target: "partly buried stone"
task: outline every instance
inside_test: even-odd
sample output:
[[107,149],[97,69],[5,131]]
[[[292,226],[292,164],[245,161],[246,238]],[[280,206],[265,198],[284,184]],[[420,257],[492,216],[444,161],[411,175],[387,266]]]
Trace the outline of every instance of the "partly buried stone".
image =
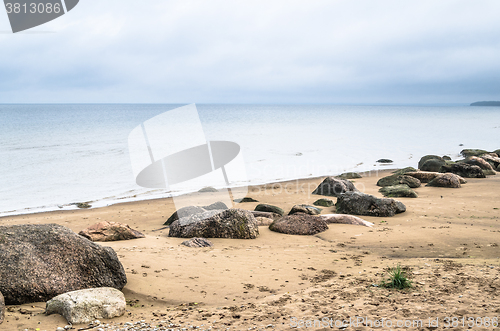
[[256,206],[254,210],[256,211],[269,212],[275,213],[280,215],[281,216],[285,215],[284,214],[284,210],[282,208],[275,206],[267,204],[260,204]]
[[[407,173],[407,175],[414,177],[418,179],[423,183],[428,183],[437,177],[444,175],[442,174],[444,173],[433,172],[429,172],[417,171],[419,172]],[[466,184],[467,182],[465,179],[460,176],[456,175],[459,179],[461,184]]]
[[169,237],[191,238],[195,237],[212,238],[248,239],[255,239],[259,234],[257,222],[251,212],[240,209],[230,209],[226,210],[216,210],[208,211],[179,219],[173,222],[170,226]]
[[264,217],[256,217],[256,219],[258,226],[268,226],[274,222],[274,220],[270,218]]
[[471,156],[464,160],[464,163],[471,165],[475,165],[480,167],[483,170],[494,170],[493,166],[489,163],[488,162],[486,159],[474,156]]
[[227,205],[224,203],[219,201],[211,204],[207,206],[205,206],[201,207],[205,210],[224,210],[228,209]]
[[313,205],[325,207],[330,207],[334,205],[334,203],[331,199],[321,198],[323,199],[319,199],[314,202]]
[[420,160],[418,164],[418,169],[422,169],[423,164],[427,161],[433,159],[439,160],[444,162],[443,158],[437,155],[424,155]]
[[359,179],[363,177],[358,173],[354,172],[346,172],[348,173],[343,173],[340,175],[336,176],[336,178],[343,179]]
[[416,192],[412,190],[409,186],[405,184],[400,184],[402,185],[398,185],[382,187],[379,191],[381,193],[386,197],[400,197],[417,198],[418,196]]
[[257,219],[257,217],[268,218],[274,220],[276,220],[282,217],[283,216],[272,212],[251,211],[250,211]]
[[4,319],[5,313],[5,303],[4,298],[1,292],[0,293],[0,324],[2,324]]
[[489,153],[488,152],[488,151],[483,150],[479,149],[465,149],[460,152],[460,154],[463,156],[467,158],[467,157],[472,156],[478,156]]
[[442,166],[446,164],[446,161],[441,158],[442,159],[430,159],[424,162],[420,168],[419,169],[423,171],[435,172],[439,172],[439,171],[441,167]]
[[393,172],[394,175],[403,175],[409,172],[413,172],[418,171],[418,170],[412,167],[405,167],[407,168],[400,169]]
[[420,180],[414,177],[406,175],[392,175],[390,176],[384,177],[380,179],[377,183],[377,186],[381,186],[382,187],[398,185],[403,184],[407,185],[411,188],[417,188],[421,186],[421,184]]
[[278,220],[273,222],[269,227],[270,230],[286,234],[297,235],[313,235],[327,230],[328,227],[325,221],[319,216],[313,216],[308,214],[300,213],[296,213],[298,214],[289,215],[282,218]]
[[254,199],[250,197],[245,197],[241,199],[235,199],[234,202],[241,203],[255,202],[259,202],[259,201]]
[[46,303],[46,315],[57,314],[61,314],[70,324],[76,324],[89,323],[97,319],[109,319],[121,316],[125,313],[126,307],[126,301],[122,292],[113,288],[106,287],[102,288],[85,289],[66,293],[57,296]]
[[205,238],[192,238],[188,240],[181,243],[183,245],[188,247],[197,248],[209,247],[213,247],[213,243],[207,239]]
[[313,206],[302,204],[293,206],[288,215],[290,215],[298,213],[303,213],[311,215],[316,215],[320,214],[322,209]]
[[484,173],[480,167],[474,165],[470,165],[465,163],[454,163],[456,164],[447,165],[443,165],[440,170],[441,173],[453,173],[462,177],[469,178],[484,178],[486,177]]
[[189,217],[189,216],[205,212],[206,211],[204,208],[197,206],[187,206],[181,208],[173,213],[163,225],[169,226],[167,225],[169,225],[180,218],[185,217]]
[[348,180],[337,179],[333,177],[328,177],[311,193],[313,194],[337,197],[345,192],[349,192],[358,191],[355,187],[353,183]]
[[485,175],[486,176],[491,176],[496,175],[496,171],[494,170],[483,170],[483,172]]
[[88,240],[65,227],[56,224],[30,225],[20,225],[0,226],[0,291],[4,295],[6,304],[12,305],[36,302],[46,301],[60,294],[80,289],[102,287],[112,287],[121,290],[127,282],[126,274],[113,248],[101,246]]
[[212,187],[205,187],[201,189],[197,192],[204,193],[218,192],[218,190]]
[[426,185],[427,186],[435,187],[456,188],[460,188],[461,186],[460,180],[459,176],[456,175],[451,173],[448,173],[437,176]]
[[389,159],[388,159],[382,158],[384,159],[380,159],[375,162],[379,163],[393,163],[393,160]]
[[500,157],[496,157],[491,155],[492,154],[484,154],[486,155],[482,155],[481,158],[488,162],[493,168],[497,168],[500,164]]
[[352,215],[340,214],[324,214],[319,216],[328,224],[348,224],[365,226],[369,227],[373,227],[373,223],[364,220],[358,217]]
[[128,225],[122,223],[104,221],[93,225],[79,232],[79,236],[80,235],[92,241],[96,242],[100,241],[103,242],[110,241],[127,240],[141,238],[146,237],[142,233],[133,229]]
[[368,216],[387,217],[391,217],[399,213],[405,212],[406,208],[404,204],[393,199],[387,198],[377,198],[377,197],[359,192],[348,192],[343,194],[337,199],[336,208],[337,212],[343,214],[363,215]]
[[498,149],[494,151],[493,150],[492,154],[496,154],[498,158],[499,156],[500,158],[500,149]]

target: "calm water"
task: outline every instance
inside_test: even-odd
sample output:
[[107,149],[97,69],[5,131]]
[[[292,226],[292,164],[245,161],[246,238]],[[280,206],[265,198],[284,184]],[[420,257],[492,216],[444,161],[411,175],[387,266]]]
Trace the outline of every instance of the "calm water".
[[[261,183],[279,180],[335,174],[347,171],[360,171],[382,168],[374,162],[380,158],[389,158],[395,161],[393,167],[415,166],[421,156],[428,154],[449,155],[455,159],[462,148],[478,148],[493,150],[500,149],[500,107],[349,106],[314,105],[197,105],[200,117],[207,140],[227,140],[236,142],[241,145],[249,183]],[[131,130],[146,120],[181,105],[81,105],[0,105],[0,215],[25,213],[62,208],[76,208],[69,203],[94,200],[94,206],[101,206],[120,201],[165,196],[171,194],[164,190],[149,190],[136,186],[128,153],[128,136]]]

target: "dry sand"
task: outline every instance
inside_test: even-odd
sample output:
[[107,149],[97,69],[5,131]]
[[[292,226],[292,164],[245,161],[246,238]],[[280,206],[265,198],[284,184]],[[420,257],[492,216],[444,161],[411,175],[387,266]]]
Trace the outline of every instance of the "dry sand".
[[[186,239],[167,237],[168,229],[158,230],[175,209],[171,198],[120,204],[96,209],[54,212],[1,218],[1,224],[32,224],[55,223],[66,226],[77,232],[97,222],[106,220],[126,223],[145,234],[146,238],[126,241],[102,243],[115,249],[127,273],[128,283],[123,291],[129,303],[127,313],[121,318],[100,321],[112,325],[106,329],[121,329],[125,322],[137,322],[174,329],[196,326],[201,330],[272,330],[288,330],[296,326],[311,330],[343,329],[341,321],[352,319],[348,329],[363,330],[389,330],[389,320],[407,330],[432,330],[438,322],[438,329],[454,326],[453,330],[466,330],[473,322],[467,319],[474,316],[474,330],[500,316],[500,262],[500,175],[481,179],[471,179],[459,189],[421,187],[417,189],[418,198],[399,198],[407,207],[407,212],[388,218],[361,217],[375,224],[373,228],[331,223],[328,230],[315,236],[294,236],[271,232],[267,227],[259,227],[260,236],[253,240],[212,239],[214,248],[189,248],[179,244]],[[324,178],[317,178],[252,187],[247,195],[263,202],[276,205],[288,211],[293,205],[303,203],[311,204],[320,197],[309,194]],[[67,324],[64,318],[58,315],[44,316],[45,302],[7,307],[5,322],[0,326],[0,330],[54,330]],[[388,277],[385,269],[398,264],[406,268],[415,286],[410,290],[398,291],[375,286]],[[388,172],[363,174],[365,178],[354,180],[356,186],[364,192],[380,196],[376,182]],[[199,193],[185,197],[194,204],[201,203]],[[259,203],[242,203],[237,207],[252,210]],[[356,323],[361,316],[379,324]],[[335,212],[332,207],[322,209],[324,214]],[[75,329],[88,327],[75,324]]]

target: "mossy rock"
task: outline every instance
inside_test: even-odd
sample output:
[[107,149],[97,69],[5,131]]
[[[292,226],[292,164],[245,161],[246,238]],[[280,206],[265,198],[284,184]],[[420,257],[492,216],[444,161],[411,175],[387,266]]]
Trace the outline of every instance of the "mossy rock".
[[418,169],[421,169],[424,163],[429,160],[434,159],[440,160],[444,161],[443,158],[437,155],[426,155],[421,158],[418,164]]
[[412,188],[416,188],[421,186],[421,183],[419,179],[410,176],[404,175],[392,175],[390,176],[384,177],[380,179],[377,183],[377,186],[385,187],[399,185],[404,184]]
[[484,170],[483,168],[483,173],[487,176],[489,176],[496,175],[496,171],[494,170]]
[[400,184],[402,185],[397,185],[384,187],[379,190],[380,194],[381,193],[386,197],[400,197],[417,198],[418,196],[416,192],[412,190],[409,186],[405,184]]
[[394,175],[402,175],[409,172],[414,172],[418,171],[418,170],[412,167],[405,167],[407,168],[400,169],[393,172]]
[[445,155],[445,156],[442,157],[443,160],[447,161],[451,161],[452,160],[450,156]]
[[478,149],[465,149],[460,152],[460,154],[463,156],[467,158],[467,157],[472,156],[478,156],[489,153],[489,152],[484,150]]
[[313,205],[325,207],[330,207],[334,205],[334,203],[331,199],[321,198],[323,199],[319,199],[314,202]]
[[79,208],[84,209],[90,208],[93,206],[86,202],[82,202],[80,203],[76,203],[75,205]]
[[498,150],[493,151],[493,153],[497,154],[498,157],[500,157],[500,149],[496,149]]
[[341,179],[357,179],[362,178],[362,176],[355,172],[348,172],[334,177]]
[[442,158],[440,159],[430,159],[424,162],[420,168],[420,170],[424,171],[433,172],[438,172],[442,166],[446,164],[446,160],[445,162]]
[[380,159],[375,162],[379,163],[393,163],[393,160],[387,159]]
[[260,204],[256,206],[255,211],[270,212],[272,212],[280,215],[281,216],[285,215],[284,214],[284,210],[281,208],[276,206],[265,204]]
[[293,206],[291,210],[288,215],[292,215],[298,213],[303,213],[311,215],[318,215],[321,213],[322,209],[313,206],[302,204],[301,205],[297,205]]
[[241,199],[235,199],[234,202],[241,203],[255,202],[259,202],[259,201],[254,199],[250,197],[245,197]]

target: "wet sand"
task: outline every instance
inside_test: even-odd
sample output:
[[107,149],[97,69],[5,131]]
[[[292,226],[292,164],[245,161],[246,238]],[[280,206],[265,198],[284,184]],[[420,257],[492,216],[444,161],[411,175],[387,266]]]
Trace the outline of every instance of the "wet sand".
[[[171,198],[120,204],[98,209],[63,211],[0,218],[2,224],[34,224],[57,223],[68,227],[77,232],[95,223],[106,220],[125,223],[145,234],[147,238],[125,241],[100,243],[115,249],[127,273],[128,283],[123,291],[129,303],[127,312],[123,317],[100,321],[110,330],[125,328],[124,323],[141,321],[165,329],[179,329],[197,325],[200,330],[238,330],[261,329],[288,330],[295,326],[315,330],[337,329],[350,320],[349,330],[389,329],[388,325],[380,326],[380,320],[407,323],[403,328],[411,330],[433,329],[437,321],[439,329],[444,329],[448,321],[458,323],[453,330],[467,329],[468,317],[483,318],[475,321],[474,328],[486,326],[487,318],[500,317],[500,247],[500,175],[480,179],[471,179],[459,189],[422,187],[415,189],[419,198],[398,198],[407,206],[407,212],[389,218],[361,217],[375,224],[373,228],[331,223],[328,230],[315,236],[295,236],[276,233],[263,226],[259,227],[260,236],[253,240],[211,239],[214,248],[190,248],[180,245],[185,239],[167,237],[168,231],[162,225],[176,209]],[[296,204],[311,204],[321,196],[309,194],[324,178],[316,178],[251,187],[247,195],[261,202],[279,206],[287,212]],[[45,302],[7,307],[5,320],[0,330],[55,330],[68,324],[62,316],[43,314]],[[407,269],[414,286],[411,290],[397,291],[376,286],[387,277],[386,268],[398,265]],[[362,179],[353,180],[359,190],[381,197],[375,182],[386,175],[386,171],[378,173],[364,173]],[[196,193],[185,197],[192,205],[203,204],[204,195]],[[238,208],[253,210],[258,202],[237,204]],[[361,318],[379,321],[379,325],[362,324]],[[322,214],[335,213],[335,207],[323,208]],[[88,327],[75,324],[75,329]]]

